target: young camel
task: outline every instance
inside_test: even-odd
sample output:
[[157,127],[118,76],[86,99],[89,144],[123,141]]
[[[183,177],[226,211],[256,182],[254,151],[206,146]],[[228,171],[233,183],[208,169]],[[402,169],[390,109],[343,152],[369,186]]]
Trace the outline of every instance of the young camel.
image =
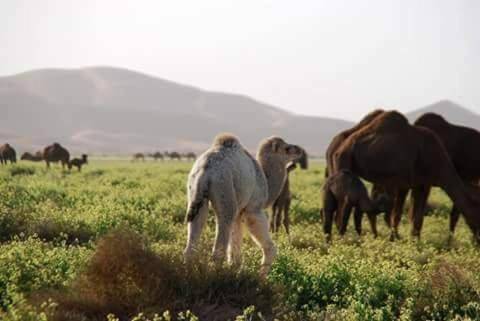
[[216,235],[213,250],[213,258],[216,263],[222,263],[227,251],[229,263],[237,266],[241,264],[242,224],[245,224],[252,238],[262,250],[261,275],[267,274],[276,255],[276,248],[270,237],[268,229],[268,218],[263,210],[272,204],[279,194],[285,182],[287,164],[301,156],[301,150],[298,146],[289,144],[279,137],[271,137],[265,140],[260,144],[256,159],[253,158],[234,136],[228,134],[224,134],[216,137],[211,147],[197,158],[189,174],[187,187],[188,191],[188,203],[186,219],[188,223],[188,239],[184,254],[186,262],[190,262],[193,256],[208,214],[208,202],[210,201],[216,213]]
[[79,172],[81,171],[81,167],[85,164],[88,164],[88,155],[84,154],[82,154],[82,158],[75,158],[70,161],[68,166],[69,170],[74,166],[77,167],[77,168]]
[[368,216],[374,236],[377,237],[376,222],[376,215],[382,212],[388,211],[392,205],[388,198],[382,195],[373,200],[370,199],[367,189],[361,180],[349,170],[341,170],[334,173],[330,174],[323,187],[323,212],[324,218],[323,227],[327,242],[331,242],[332,225],[333,221],[334,213],[338,211],[337,215],[342,219],[341,223],[336,225],[340,227],[340,235],[344,235],[352,208],[355,208],[354,219],[357,233],[361,236],[361,224],[363,213],[366,212]]
[[289,212],[292,196],[291,191],[290,193],[289,175],[292,170],[296,169],[298,163],[301,169],[308,169],[308,155],[302,147],[302,156],[296,160],[290,163],[287,167],[287,175],[284,186],[278,197],[275,201],[272,206],[272,215],[270,221],[270,231],[274,233],[278,232],[283,221],[283,223],[287,234],[289,237],[289,224],[290,226]]

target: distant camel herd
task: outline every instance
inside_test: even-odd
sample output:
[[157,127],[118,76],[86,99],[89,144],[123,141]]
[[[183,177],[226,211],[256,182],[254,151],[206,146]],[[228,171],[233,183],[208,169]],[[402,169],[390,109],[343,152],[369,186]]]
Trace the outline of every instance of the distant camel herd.
[[[81,158],[76,158],[70,159],[70,154],[67,149],[66,149],[58,143],[53,143],[53,144],[45,147],[42,151],[38,151],[33,154],[28,152],[23,153],[20,159],[23,160],[36,162],[45,161],[47,168],[50,168],[50,163],[60,163],[64,169],[66,166],[70,171],[72,167],[76,167],[81,172],[81,168],[84,164],[88,164],[88,155],[82,154]],[[7,164],[7,162],[16,163],[16,152],[10,144],[6,143],[0,147],[0,162],[3,164]]]
[[[477,243],[480,244],[480,151],[480,132],[474,129],[449,123],[442,116],[432,113],[425,113],[411,125],[405,116],[396,111],[375,110],[363,118],[357,125],[336,135],[332,140],[326,152],[325,182],[322,189],[323,205],[321,212],[326,241],[331,242],[332,226],[334,221],[341,235],[345,233],[351,211],[354,210],[355,229],[360,235],[362,216],[366,212],[373,234],[377,238],[376,216],[380,213],[385,212],[385,220],[391,231],[390,240],[400,239],[398,229],[407,193],[411,190],[412,205],[410,209],[409,217],[412,224],[412,236],[420,238],[428,195],[433,185],[444,190],[454,203],[450,216],[450,237],[452,237],[461,212]],[[208,203],[212,204],[216,217],[216,233],[212,256],[216,262],[222,262],[226,255],[230,263],[237,265],[241,262],[242,225],[246,226],[251,236],[263,252],[261,274],[268,272],[276,254],[276,249],[269,233],[278,231],[283,221],[287,234],[289,230],[288,212],[291,199],[289,173],[299,164],[306,169],[307,152],[302,148],[288,143],[278,137],[270,137],[260,144],[256,158],[252,157],[233,135],[221,135],[216,137],[211,147],[197,158],[188,176],[187,191],[188,201],[186,219],[188,226],[187,244],[184,253],[186,262],[190,260],[196,251],[196,247],[208,213]],[[361,178],[373,183],[370,196]],[[271,206],[272,213],[269,224],[263,210]]]
[[161,160],[168,160],[166,159],[175,160],[179,160],[194,161],[196,158],[196,154],[192,152],[182,153],[177,152],[175,151],[171,152],[165,151],[164,153],[157,151],[157,152],[145,154],[143,153],[137,153],[133,154],[132,162],[133,161],[145,161],[147,156],[152,158],[152,159],[156,161]]

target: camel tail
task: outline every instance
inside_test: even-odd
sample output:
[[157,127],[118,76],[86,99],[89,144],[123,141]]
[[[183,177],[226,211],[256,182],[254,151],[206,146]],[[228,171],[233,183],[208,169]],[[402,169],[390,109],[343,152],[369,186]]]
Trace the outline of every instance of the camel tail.
[[186,216],[186,222],[192,222],[198,214],[200,210],[208,201],[209,187],[208,180],[203,179],[200,176],[195,183],[193,187],[192,185],[191,197],[190,201],[188,205]]

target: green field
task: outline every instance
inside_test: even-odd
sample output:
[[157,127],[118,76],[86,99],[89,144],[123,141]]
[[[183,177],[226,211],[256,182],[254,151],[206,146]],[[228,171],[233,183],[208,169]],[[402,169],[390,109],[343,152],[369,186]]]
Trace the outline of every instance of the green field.
[[[363,225],[365,234],[359,239],[350,225],[346,238],[340,239],[335,229],[332,246],[326,246],[320,222],[320,191],[323,180],[323,164],[314,162],[309,170],[292,172],[291,185],[294,196],[291,213],[292,233],[290,242],[283,232],[274,236],[279,255],[267,280],[257,279],[261,251],[246,236],[243,249],[244,263],[240,271],[212,266],[208,258],[214,235],[214,214],[210,214],[208,226],[203,235],[200,260],[192,267],[183,266],[181,257],[186,238],[184,219],[186,203],[186,179],[191,163],[181,162],[135,162],[94,160],[81,171],[64,172],[57,165],[47,172],[42,164],[24,163],[0,167],[0,303],[1,307],[0,318],[8,320],[100,320],[101,313],[115,312],[119,320],[196,320],[195,314],[202,320],[340,320],[480,320],[480,251],[473,245],[471,234],[462,219],[459,223],[453,244],[448,243],[448,217],[450,203],[444,194],[436,189],[430,199],[431,211],[425,220],[421,242],[410,240],[407,214],[403,219],[400,231],[403,239],[394,243],[388,241],[388,231],[382,219],[378,220],[380,237],[373,240],[365,217]],[[110,314],[109,320],[118,319]],[[165,314],[164,309],[174,310]]]

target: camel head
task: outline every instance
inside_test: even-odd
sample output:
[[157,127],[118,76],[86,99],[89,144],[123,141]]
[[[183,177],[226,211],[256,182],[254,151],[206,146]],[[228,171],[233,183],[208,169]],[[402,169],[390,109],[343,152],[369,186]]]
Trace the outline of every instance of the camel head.
[[299,164],[301,169],[307,169],[308,167],[308,155],[306,151],[302,148],[300,147],[302,152],[301,155],[295,162]]
[[387,194],[383,193],[380,194],[374,197],[373,202],[373,206],[377,214],[384,213],[390,213],[390,212],[393,208],[393,201],[391,197]]
[[264,158],[266,157],[272,160],[274,159],[282,163],[286,166],[289,162],[293,162],[302,157],[303,149],[299,146],[287,143],[282,138],[273,136],[273,137],[268,138],[261,143],[258,153],[259,158]]

